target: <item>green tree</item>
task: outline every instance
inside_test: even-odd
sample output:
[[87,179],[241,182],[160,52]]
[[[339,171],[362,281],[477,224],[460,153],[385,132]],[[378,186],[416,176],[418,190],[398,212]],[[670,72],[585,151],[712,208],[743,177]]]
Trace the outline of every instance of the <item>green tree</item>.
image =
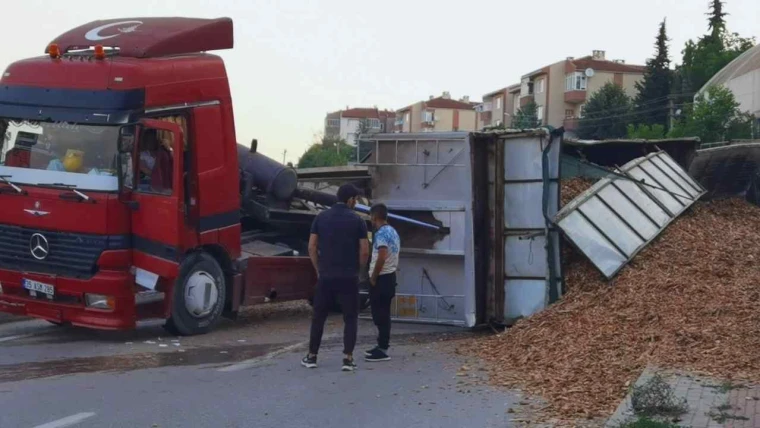
[[373,130],[370,123],[369,119],[364,118],[359,121],[359,124],[356,129],[356,133],[359,135],[366,135],[372,133]]
[[665,134],[665,126],[661,124],[647,125],[637,125],[629,124],[627,127],[627,138],[634,139],[656,140],[664,138]]
[[726,27],[725,22],[725,18],[728,14],[723,11],[723,7],[725,3],[718,0],[712,0],[710,6],[710,11],[705,15],[709,15],[708,24],[708,28],[711,32],[711,37],[719,37],[725,31]]
[[583,118],[579,119],[578,136],[583,139],[612,139],[625,137],[627,133],[627,125],[631,118],[632,104],[630,97],[626,94],[622,87],[612,82],[608,82],[591,96],[585,107]]
[[669,96],[671,92],[671,78],[670,61],[668,51],[668,41],[666,29],[666,23],[664,19],[660,25],[655,45],[655,56],[647,61],[643,79],[635,84],[638,93],[634,102],[638,123],[650,126],[660,124],[667,127],[668,117]]
[[540,126],[540,122],[538,119],[538,105],[533,101],[531,101],[525,105],[519,108],[514,117],[512,125],[512,128],[517,129],[533,129]]
[[355,157],[355,148],[339,137],[329,136],[324,136],[318,141],[312,144],[299,159],[298,164],[298,168],[303,168],[324,167],[345,165]]
[[712,143],[752,137],[753,117],[739,110],[739,104],[730,90],[723,86],[711,86],[705,93],[698,96],[692,109],[685,122],[678,125],[667,136],[674,138],[688,136],[698,136],[703,143]]
[[677,93],[679,102],[689,101],[695,92],[699,90],[719,71],[744,52],[754,46],[754,38],[742,38],[736,33],[731,33],[727,30],[725,20],[724,3],[719,0],[712,0],[710,4],[710,11],[708,15],[708,28],[710,32],[695,41],[691,40],[687,41],[682,52],[683,56],[682,64],[676,67],[673,91]]

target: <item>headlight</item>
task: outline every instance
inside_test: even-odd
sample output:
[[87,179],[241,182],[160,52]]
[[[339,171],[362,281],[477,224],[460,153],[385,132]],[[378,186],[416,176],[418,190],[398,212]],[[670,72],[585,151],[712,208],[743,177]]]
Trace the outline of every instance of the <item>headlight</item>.
[[85,302],[87,307],[99,309],[113,310],[115,306],[114,303],[114,297],[110,296],[95,294],[85,294]]

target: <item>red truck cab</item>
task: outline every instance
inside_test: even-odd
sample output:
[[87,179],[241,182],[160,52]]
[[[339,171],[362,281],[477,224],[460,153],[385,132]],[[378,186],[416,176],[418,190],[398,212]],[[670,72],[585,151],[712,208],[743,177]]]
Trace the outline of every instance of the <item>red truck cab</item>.
[[0,84],[0,170],[0,311],[42,318],[54,322],[104,329],[132,329],[141,318],[166,318],[169,329],[181,335],[208,332],[224,313],[234,315],[240,305],[263,302],[275,282],[279,285],[278,296],[285,299],[307,298],[315,277],[307,257],[252,257],[241,242],[239,175],[232,101],[224,63],[220,57],[203,52],[234,47],[231,19],[133,18],[98,21],[68,31],[49,44],[44,56],[16,62],[5,69]]

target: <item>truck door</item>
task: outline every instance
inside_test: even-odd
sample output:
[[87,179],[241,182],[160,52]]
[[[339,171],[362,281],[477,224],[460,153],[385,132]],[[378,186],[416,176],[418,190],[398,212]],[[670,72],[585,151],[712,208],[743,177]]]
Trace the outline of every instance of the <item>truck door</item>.
[[135,164],[135,179],[131,202],[133,259],[133,264],[136,269],[136,283],[155,291],[159,278],[172,279],[177,276],[180,259],[186,247],[183,241],[185,222],[185,206],[183,171],[184,136],[181,128],[175,123],[164,121],[144,119],[137,128],[138,136],[134,154]]

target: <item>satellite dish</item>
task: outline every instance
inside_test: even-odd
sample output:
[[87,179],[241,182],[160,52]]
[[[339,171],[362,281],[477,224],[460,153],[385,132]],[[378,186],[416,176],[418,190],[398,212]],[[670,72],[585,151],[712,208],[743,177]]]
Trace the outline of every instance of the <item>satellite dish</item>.
[[585,71],[585,72],[586,77],[590,77],[589,78],[594,76],[595,72],[592,68],[587,68]]

